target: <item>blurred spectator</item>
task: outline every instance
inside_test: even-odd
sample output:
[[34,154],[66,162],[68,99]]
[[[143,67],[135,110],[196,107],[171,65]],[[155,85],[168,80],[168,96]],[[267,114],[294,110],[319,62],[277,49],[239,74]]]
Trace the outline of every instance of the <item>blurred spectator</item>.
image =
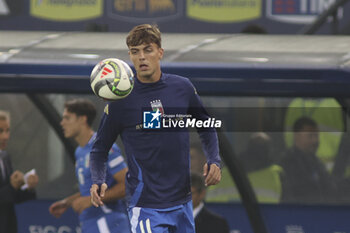
[[286,202],[301,203],[325,203],[334,201],[336,193],[336,187],[335,183],[323,164],[316,155],[316,152],[319,146],[319,131],[317,123],[309,117],[300,117],[295,123],[293,127],[293,138],[294,140],[293,147],[287,150],[285,157],[282,158],[281,165],[283,167],[284,171],[282,178],[282,201]]
[[333,170],[334,160],[340,148],[340,145],[345,127],[343,109],[336,99],[332,98],[295,98],[289,103],[285,118],[285,141],[287,148],[291,148],[294,142],[292,129],[295,121],[301,117],[308,117],[315,121],[318,127],[321,131],[319,134],[319,145],[316,154],[326,166],[328,172]]
[[272,164],[271,153],[271,139],[266,133],[262,132],[258,132],[252,134],[249,139],[245,150],[239,156],[240,161],[241,161],[244,168],[245,168],[246,172],[250,172],[262,169],[267,167],[271,165]]
[[282,168],[274,162],[271,156],[272,150],[272,141],[269,135],[263,132],[257,132],[251,134],[249,139],[245,150],[239,155],[239,159],[243,167],[248,174],[248,177],[255,192],[259,202],[268,203],[278,203],[280,200],[282,191],[281,176]]
[[[0,232],[9,233],[17,233],[17,222],[15,210],[15,204],[28,200],[35,199],[36,195],[34,188],[37,186],[39,177],[35,174],[29,175],[25,182],[24,174],[18,170],[14,171],[13,170],[10,156],[5,151],[8,141],[10,137],[10,117],[8,113],[0,111]],[[27,188],[26,189],[24,185],[26,184]]]
[[[250,182],[259,202],[266,203],[277,203],[280,201],[282,190],[282,186],[280,176],[282,169],[280,166],[273,162],[271,158],[272,142],[270,137],[265,132],[257,132],[251,134],[249,138],[245,149],[238,157],[238,158],[247,174]],[[232,179],[228,170],[225,166],[222,170],[222,181],[217,185],[208,189],[207,201],[221,202],[230,201],[239,201],[240,199],[238,191],[236,186]]]
[[229,227],[227,221],[222,217],[212,212],[205,207],[204,201],[206,193],[206,188],[203,177],[199,174],[195,173],[191,173],[191,187],[193,207],[193,213],[195,221],[195,225],[196,233],[229,233]]

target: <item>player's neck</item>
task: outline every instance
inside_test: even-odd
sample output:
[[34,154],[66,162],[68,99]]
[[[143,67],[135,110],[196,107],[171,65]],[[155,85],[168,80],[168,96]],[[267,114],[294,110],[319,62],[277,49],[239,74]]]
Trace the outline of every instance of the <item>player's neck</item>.
[[94,133],[92,129],[88,127],[87,127],[83,129],[82,129],[80,133],[75,137],[75,141],[79,144],[80,147],[84,147],[89,141],[91,138],[93,134]]

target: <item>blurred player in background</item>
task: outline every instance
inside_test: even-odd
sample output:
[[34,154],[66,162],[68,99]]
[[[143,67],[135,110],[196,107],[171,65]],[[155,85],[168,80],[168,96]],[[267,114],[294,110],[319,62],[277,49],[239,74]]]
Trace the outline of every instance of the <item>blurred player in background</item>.
[[[192,207],[190,178],[189,135],[188,130],[179,130],[175,132],[167,129],[143,129],[143,111],[151,111],[155,120],[163,114],[191,114],[193,118],[204,120],[209,118],[192,83],[186,78],[171,74],[162,73],[160,65],[164,50],[161,46],[161,35],[158,27],[146,24],[134,27],[129,33],[126,40],[129,51],[130,58],[134,65],[137,75],[133,91],[127,98],[109,103],[105,109],[91,154],[90,160],[93,183],[91,190],[92,201],[95,206],[103,205],[103,200],[107,186],[105,182],[105,163],[107,159],[109,149],[120,134],[127,155],[129,170],[126,180],[129,216],[133,233],[162,233],[166,232],[179,233],[195,233]],[[204,166],[203,172],[206,186],[217,184],[221,178],[219,149],[217,136],[215,128],[208,129],[197,129],[207,156],[207,162]]]
[[13,171],[10,157],[5,150],[7,146],[10,135],[10,117],[8,113],[0,111],[0,232],[9,233],[17,233],[17,221],[15,211],[15,204],[18,203],[36,198],[36,194],[34,189],[37,185],[39,180],[38,176],[34,174],[29,175],[27,179],[27,189],[20,188],[25,184],[24,174],[17,170]]
[[92,207],[89,190],[92,184],[89,166],[89,159],[90,153],[96,134],[91,127],[93,121],[96,115],[96,111],[95,107],[90,101],[82,99],[74,99],[66,102],[61,123],[66,138],[74,138],[79,145],[75,151],[76,165],[76,175],[78,179],[80,192],[74,194],[62,200],[53,203],[49,208],[49,212],[54,216],[58,218],[69,208],[71,207],[78,213],[83,233],[126,232],[130,232],[129,222],[126,211],[125,203],[121,200],[125,195],[125,175],[127,171],[127,167],[118,147],[114,143],[108,154],[108,164],[106,176],[106,182],[110,188],[105,194],[103,201],[107,204],[98,208]]

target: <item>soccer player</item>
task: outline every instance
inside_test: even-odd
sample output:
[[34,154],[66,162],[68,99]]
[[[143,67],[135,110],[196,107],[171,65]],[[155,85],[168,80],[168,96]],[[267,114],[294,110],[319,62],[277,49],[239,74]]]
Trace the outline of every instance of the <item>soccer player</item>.
[[[130,58],[133,63],[137,73],[134,88],[130,95],[124,99],[107,104],[97,134],[90,158],[90,166],[93,182],[91,189],[91,200],[94,206],[103,205],[103,200],[107,186],[105,182],[105,164],[109,149],[119,134],[125,147],[129,169],[126,179],[127,196],[129,216],[133,233],[162,233],[166,232],[179,233],[195,233],[192,209],[190,177],[189,134],[188,130],[146,129],[142,127],[144,110],[154,112],[153,118],[158,118],[160,114],[188,114],[197,119],[210,119],[189,79],[177,75],[162,73],[160,65],[164,50],[161,46],[161,35],[159,29],[155,26],[146,24],[134,27],[128,34],[126,41],[129,51]],[[207,163],[203,166],[206,186],[219,183],[221,177],[219,149],[217,135],[214,128],[204,130],[199,128],[198,132],[207,156]]]
[[62,200],[53,203],[49,208],[49,212],[58,219],[70,206],[78,213],[83,233],[126,232],[130,232],[130,227],[128,217],[126,211],[125,203],[121,200],[125,195],[125,175],[127,172],[127,167],[118,147],[114,143],[108,154],[108,166],[105,172],[106,176],[106,183],[111,187],[105,194],[103,201],[107,204],[98,208],[92,207],[89,189],[92,184],[89,166],[89,158],[91,149],[96,135],[91,126],[96,114],[96,110],[94,105],[90,101],[82,99],[75,99],[66,102],[61,123],[64,132],[65,138],[73,138],[79,145],[75,151],[76,165],[76,175],[79,182],[79,188],[80,192],[74,194]]

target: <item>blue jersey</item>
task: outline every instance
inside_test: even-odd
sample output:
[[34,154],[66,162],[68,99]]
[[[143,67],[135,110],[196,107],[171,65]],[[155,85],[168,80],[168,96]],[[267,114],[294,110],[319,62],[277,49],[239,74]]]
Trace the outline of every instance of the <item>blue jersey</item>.
[[[142,129],[143,111],[152,111],[156,108],[165,114],[190,114],[197,119],[208,119],[209,117],[202,104],[191,82],[186,78],[180,76],[163,73],[160,80],[154,83],[143,83],[136,79],[133,91],[127,98],[112,102],[106,105],[105,112],[102,118],[90,158],[93,183],[101,184],[105,181],[104,169],[108,151],[119,134],[124,144],[129,170],[126,179],[126,185],[129,203],[129,207],[166,208],[186,203],[191,200],[189,141],[189,133],[187,129],[174,132],[170,130],[148,130]],[[216,130],[212,128],[208,130],[198,130],[209,163],[220,165],[220,160]]]
[[[92,185],[91,175],[89,166],[89,162],[90,152],[92,148],[94,139],[96,138],[96,132],[89,141],[84,147],[77,147],[75,152],[76,164],[76,175],[79,182],[79,188],[81,196],[90,196],[90,189]],[[108,187],[112,187],[116,182],[112,176],[126,167],[126,165],[122,156],[119,148],[114,144],[108,154],[108,161],[106,177],[106,183]],[[98,208],[92,207],[86,209],[81,213],[79,217],[81,222],[82,221],[93,218],[98,218],[108,213],[114,212],[119,212],[125,216],[125,204],[120,200],[115,201],[106,203],[104,206]]]

